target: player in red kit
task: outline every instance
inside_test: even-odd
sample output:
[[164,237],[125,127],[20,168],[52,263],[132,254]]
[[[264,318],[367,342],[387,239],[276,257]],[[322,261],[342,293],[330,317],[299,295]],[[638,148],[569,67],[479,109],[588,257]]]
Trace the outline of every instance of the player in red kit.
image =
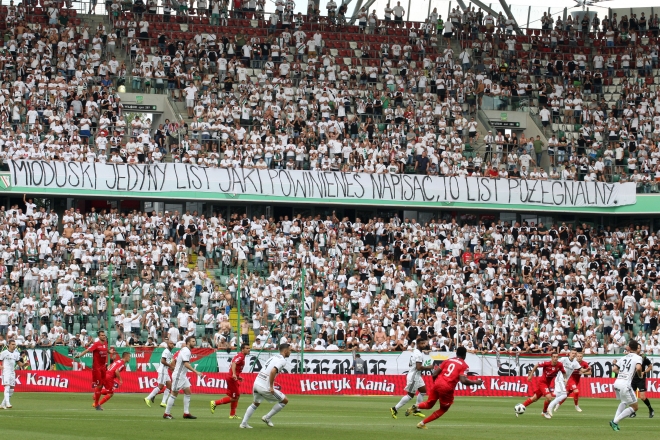
[[230,368],[230,372],[227,377],[227,396],[219,400],[211,401],[210,404],[212,414],[215,412],[216,406],[230,403],[230,419],[240,419],[236,414],[237,403],[240,397],[240,384],[243,379],[240,375],[241,374],[245,364],[245,357],[250,354],[250,345],[243,343],[239,352],[234,357],[231,362]]
[[107,371],[108,359],[108,347],[106,334],[102,329],[98,333],[98,340],[83,351],[76,355],[76,357],[81,357],[91,352],[93,356],[92,369],[92,386],[95,390],[94,395],[94,402],[92,406],[96,407],[102,391]]
[[[553,395],[551,389],[551,384],[552,382],[559,372],[566,373],[562,363],[558,361],[559,357],[558,353],[553,353],[550,361],[539,363],[535,365],[528,375],[528,381],[531,382],[535,372],[539,368],[543,370],[542,374],[536,379],[536,385],[534,395],[521,404],[527,407],[541,398],[545,397],[543,413],[546,417],[548,406],[553,399]],[[520,415],[517,411],[516,413],[516,418]]]
[[[581,370],[574,370],[569,379],[566,387],[568,395],[573,396],[576,412],[583,412],[579,406],[579,385],[582,375],[588,376],[592,375],[591,368],[587,362],[583,360],[583,353],[578,351],[576,358],[577,362],[580,364]],[[565,400],[558,404],[561,406],[565,401]]]
[[454,391],[457,384],[459,382],[465,385],[482,385],[483,381],[481,379],[473,380],[468,379],[466,375],[469,367],[465,361],[467,351],[465,347],[459,346],[456,352],[456,357],[444,361],[438,368],[433,371],[432,375],[435,380],[433,387],[429,388],[428,399],[424,402],[413,406],[406,411],[407,416],[417,412],[422,409],[432,409],[437,401],[440,400],[440,409],[434,412],[416,426],[420,429],[427,429],[427,424],[440,417],[447,412],[453,403],[454,399]]
[[123,383],[120,374],[125,368],[127,363],[130,361],[130,352],[125,351],[120,359],[115,360],[108,369],[106,375],[103,385],[103,389],[102,393],[104,396],[102,400],[96,404],[96,410],[103,411],[102,405],[114,396],[115,383],[115,379],[119,387]]

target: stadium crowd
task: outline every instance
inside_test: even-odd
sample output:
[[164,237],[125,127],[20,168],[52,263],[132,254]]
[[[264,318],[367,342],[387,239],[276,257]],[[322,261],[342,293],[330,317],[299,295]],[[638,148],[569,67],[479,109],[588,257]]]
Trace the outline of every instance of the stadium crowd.
[[[363,42],[345,62],[332,52],[326,30],[305,31],[306,18],[285,23],[286,2],[278,1],[283,7],[268,36],[246,38],[243,34],[190,32],[187,40],[170,39],[165,33],[151,39],[149,13],[112,8],[111,26],[101,23],[96,30],[70,24],[65,8],[48,7],[48,24],[33,25],[20,7],[7,7],[10,37],[0,58],[7,85],[1,96],[1,159],[32,159],[142,163],[170,160],[216,167],[271,167],[539,179],[636,181],[641,191],[650,191],[659,178],[660,101],[653,75],[657,66],[657,15],[645,26],[614,18],[602,24],[604,35],[593,40],[594,51],[573,48],[597,22],[563,23],[544,18],[542,32],[519,43],[508,20],[477,11],[453,12],[446,22],[435,12],[423,27],[405,27],[407,44]],[[204,335],[203,346],[226,348],[255,333],[254,348],[274,348],[284,337],[299,348],[300,325],[307,333],[306,349],[406,350],[418,338],[429,339],[433,350],[450,350],[460,343],[472,351],[546,352],[580,345],[587,353],[616,352],[637,332],[646,352],[659,354],[657,263],[660,251],[657,234],[637,225],[613,230],[590,225],[478,223],[435,220],[422,226],[415,219],[253,218],[171,212],[65,211],[61,217],[26,198],[23,204],[1,209],[0,342],[15,338],[25,346],[83,345],[89,332],[108,325],[109,311],[119,344],[160,344],[166,337],[179,344],[189,334]],[[186,101],[190,122],[180,129],[169,124],[154,128],[146,117],[125,121],[116,87],[130,84],[134,89],[159,91]],[[549,142],[499,133],[482,136],[474,113],[486,97],[504,109],[530,98]],[[361,14],[357,35],[372,35],[381,19]],[[386,29],[403,27],[399,4],[385,14]],[[232,328],[229,317],[241,297],[242,328]],[[617,102],[607,101],[603,88],[617,78]],[[234,20],[214,11],[224,4],[211,2],[210,19]],[[332,12],[328,30],[343,24]],[[305,292],[304,316],[300,296],[303,268]],[[531,56],[523,56],[518,44],[530,44]],[[118,46],[129,55],[125,63],[118,61]],[[112,278],[114,295],[105,296]],[[192,12],[180,7],[177,17]]]
[[[238,332],[229,322],[229,314],[239,296],[245,319],[239,334],[247,339],[251,319],[255,348],[273,348],[282,337],[295,342],[302,324],[309,335],[308,348],[376,350],[405,350],[416,338],[430,339],[432,350],[447,350],[459,343],[474,351],[514,350],[540,352],[581,345],[587,353],[616,352],[635,331],[649,352],[659,352],[658,313],[653,302],[658,296],[657,260],[660,250],[657,235],[640,226],[612,230],[583,225],[510,224],[503,222],[473,224],[442,220],[421,225],[413,219],[364,219],[313,218],[277,219],[211,216],[175,212],[129,213],[67,210],[62,217],[36,208],[29,198],[24,208],[3,209],[0,334],[29,346],[78,344],[87,331],[107,325],[106,313],[110,305],[119,344],[157,344],[167,337],[180,344],[186,335],[203,335],[205,344],[221,348],[236,344]],[[301,319],[301,269],[305,269],[305,312]],[[113,296],[106,296],[110,276],[115,280]],[[241,268],[240,296],[236,273]]]
[[[150,30],[167,16],[134,9],[121,10],[95,29],[70,23],[67,9],[47,8],[48,23],[27,23],[25,13],[13,5],[7,8],[10,36],[0,63],[11,86],[6,88],[0,110],[4,129],[0,141],[0,159],[35,159],[129,163],[185,162],[214,167],[244,167],[337,170],[376,173],[409,173],[510,178],[637,182],[640,192],[657,191],[660,124],[660,102],[653,75],[657,68],[656,16],[648,27],[628,24],[630,20],[604,19],[602,39],[574,23],[544,21],[544,31],[538,35],[514,37],[510,20],[473,10],[452,12],[445,23],[435,10],[423,25],[403,27],[401,5],[392,8],[396,19],[381,21],[375,12],[364,20],[406,32],[399,38],[372,36],[368,26],[354,26],[359,34],[340,33],[342,26],[325,28],[302,16],[287,25],[280,21],[267,35],[245,32],[235,25],[224,32],[209,32],[210,25],[183,33]],[[138,116],[127,122],[116,87],[122,85],[141,91],[166,93],[186,103],[188,123],[166,121],[155,128],[149,118]],[[481,128],[475,113],[487,100],[494,109],[532,109],[548,140]],[[177,17],[210,19],[201,3],[196,11],[177,9]],[[349,51],[333,49],[337,34],[354,41]],[[251,1],[235,11],[240,14],[253,10]],[[583,46],[590,34],[595,51]],[[287,15],[286,1],[282,9],[272,17]],[[243,23],[229,17],[227,24]],[[615,86],[617,93],[603,93]]]

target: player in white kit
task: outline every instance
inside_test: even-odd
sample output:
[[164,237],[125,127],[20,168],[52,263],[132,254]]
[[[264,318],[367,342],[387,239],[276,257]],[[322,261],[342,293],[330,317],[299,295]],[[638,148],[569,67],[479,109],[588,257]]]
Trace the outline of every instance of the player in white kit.
[[174,369],[172,375],[171,392],[168,398],[165,412],[162,418],[169,419],[173,419],[171,412],[172,407],[180,391],[183,390],[184,394],[183,407],[183,419],[196,419],[196,417],[190,414],[189,410],[191,395],[190,389],[191,385],[187,377],[188,371],[192,371],[199,376],[203,375],[190,364],[192,354],[191,351],[196,346],[196,340],[194,336],[188,336],[185,341],[185,345],[181,350],[177,352],[176,356]]
[[167,400],[169,396],[171,385],[170,373],[171,367],[170,365],[173,357],[172,350],[175,345],[171,340],[167,339],[166,341],[167,347],[163,350],[158,368],[158,378],[157,385],[145,399],[145,403],[150,407],[157,395],[162,392],[164,394],[160,407],[166,407]]
[[569,356],[561,358],[560,361],[564,367],[565,373],[560,373],[556,375],[554,389],[555,399],[549,404],[547,412],[543,415],[547,418],[552,418],[553,412],[568,396],[566,387],[567,381],[571,376],[575,370],[580,370],[582,365],[576,360],[577,352],[575,348],[574,348],[569,351]]
[[0,367],[2,370],[2,376],[4,388],[4,397],[0,409],[7,409],[12,408],[10,401],[10,399],[13,394],[16,383],[16,378],[15,369],[17,364],[21,368],[25,365],[21,360],[20,354],[16,348],[16,342],[12,340],[8,342],[7,350],[0,352],[0,361],[2,361],[2,365]]
[[253,402],[248,408],[240,425],[240,428],[252,429],[248,422],[250,418],[264,399],[271,402],[276,402],[271,411],[262,417],[262,421],[271,427],[275,425],[270,421],[274,415],[281,411],[288,402],[288,400],[285,395],[275,388],[275,379],[278,373],[282,371],[287,362],[286,358],[290,357],[291,349],[289,344],[284,343],[279,345],[279,354],[268,359],[259,373],[253,385]]
[[628,354],[618,362],[618,375],[613,385],[617,399],[621,402],[619,405],[613,420],[609,422],[614,431],[620,430],[618,423],[624,418],[629,417],[637,411],[638,407],[637,397],[631,385],[634,375],[642,376],[643,372],[643,360],[639,353],[641,348],[638,342],[634,340],[630,340],[628,346]]
[[[419,391],[416,402],[418,404],[424,401],[426,397],[426,388],[425,383],[422,377],[422,371],[433,371],[433,366],[423,366],[424,360],[424,355],[422,351],[428,349],[428,340],[420,340],[416,342],[416,347],[413,351],[410,359],[406,385],[404,389],[407,393],[400,400],[395,407],[389,408],[393,418],[397,419],[398,410],[414,397],[416,392]],[[418,411],[416,411],[412,414],[419,417],[425,418],[425,415]],[[406,411],[406,416],[410,415]]]

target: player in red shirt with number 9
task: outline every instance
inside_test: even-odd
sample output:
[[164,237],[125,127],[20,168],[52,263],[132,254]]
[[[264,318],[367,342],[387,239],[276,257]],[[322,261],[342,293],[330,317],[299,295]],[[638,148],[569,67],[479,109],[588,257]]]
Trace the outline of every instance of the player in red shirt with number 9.
[[230,368],[230,372],[227,377],[227,397],[217,400],[211,401],[210,404],[212,414],[215,412],[216,406],[230,403],[230,419],[240,419],[236,414],[236,410],[239,398],[240,398],[240,384],[243,380],[241,374],[245,365],[245,357],[250,354],[250,348],[249,344],[243,343],[239,352],[234,357],[231,362]]
[[440,409],[434,412],[416,426],[420,429],[427,429],[426,425],[440,417],[449,410],[454,400],[454,391],[457,384],[459,382],[465,385],[483,385],[482,379],[472,380],[468,379],[466,375],[469,367],[465,361],[467,351],[465,347],[461,346],[456,350],[456,357],[444,361],[438,368],[433,371],[432,375],[435,380],[433,387],[430,388],[427,400],[408,409],[406,415],[416,412],[421,409],[431,409],[439,399],[440,403]]

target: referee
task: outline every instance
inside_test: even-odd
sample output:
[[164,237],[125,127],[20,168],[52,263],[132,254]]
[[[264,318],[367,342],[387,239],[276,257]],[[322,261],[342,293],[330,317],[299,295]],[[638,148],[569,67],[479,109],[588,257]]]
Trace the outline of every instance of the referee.
[[[649,400],[646,396],[646,379],[649,375],[653,368],[652,363],[645,354],[641,354],[643,360],[642,365],[643,373],[643,377],[640,378],[637,374],[634,374],[631,384],[633,390],[638,391],[639,399],[645,403],[649,410],[649,418],[654,418],[654,411]],[[636,413],[630,416],[632,418],[636,417]]]

